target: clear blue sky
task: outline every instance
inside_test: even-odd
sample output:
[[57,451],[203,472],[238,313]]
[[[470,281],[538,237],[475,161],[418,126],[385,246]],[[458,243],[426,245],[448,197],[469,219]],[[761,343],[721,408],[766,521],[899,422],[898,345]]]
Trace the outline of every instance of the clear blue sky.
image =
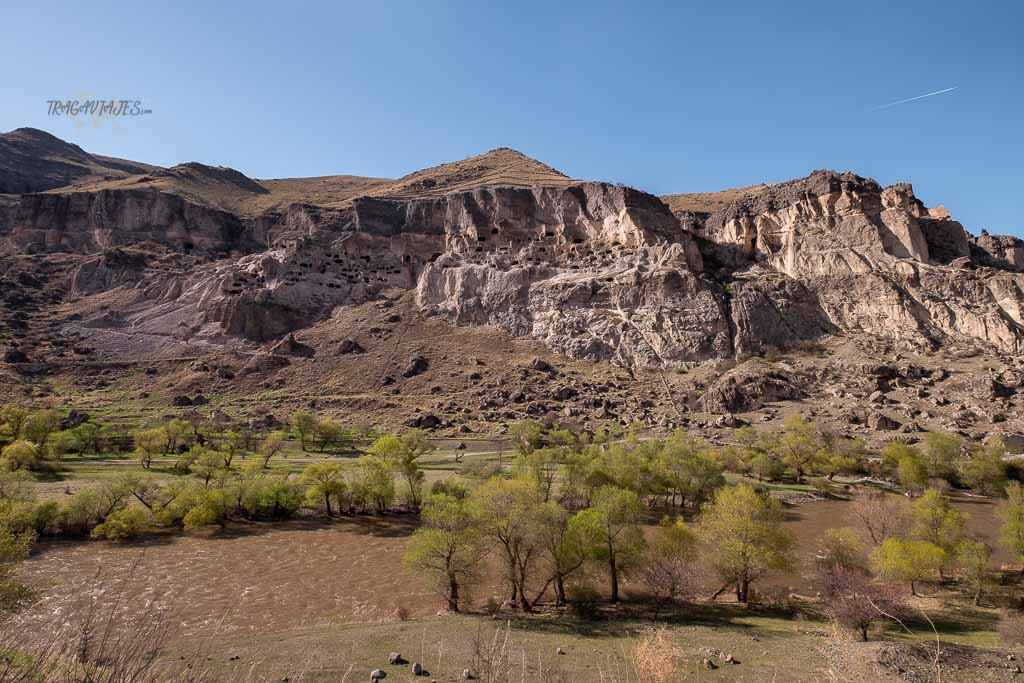
[[[391,177],[500,146],[514,147],[574,176],[627,183],[657,193],[710,190],[801,176],[816,168],[850,169],[883,182],[911,181],[926,204],[944,203],[969,228],[1024,234],[1020,201],[1024,196],[1024,2],[673,2],[643,4],[591,2],[420,2],[292,3],[8,3],[3,11],[1,129],[38,126],[92,151],[165,165],[191,160],[232,166],[255,178],[348,173]],[[154,114],[98,127],[47,116],[46,100],[76,97],[141,98]],[[955,86],[955,91],[881,110],[879,105]]]

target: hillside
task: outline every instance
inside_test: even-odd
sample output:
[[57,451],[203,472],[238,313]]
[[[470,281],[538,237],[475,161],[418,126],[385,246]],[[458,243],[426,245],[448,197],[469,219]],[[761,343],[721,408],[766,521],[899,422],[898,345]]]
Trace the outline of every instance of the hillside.
[[20,128],[11,132],[0,134],[0,194],[17,194],[43,191],[74,184],[121,178],[157,170],[155,166],[91,154],[46,132],[30,128]]
[[[226,168],[192,163],[115,177],[7,197],[0,204],[2,308],[7,361],[0,382],[14,394],[70,390],[99,405],[135,396],[139,409],[159,411],[176,395],[210,392],[223,405],[252,411],[251,396],[264,396],[269,410],[287,411],[308,403],[367,421],[428,426],[446,434],[486,433],[525,416],[596,426],[608,421],[667,429],[682,425],[708,433],[746,421],[776,421],[813,399],[821,420],[841,432],[912,440],[921,429],[952,429],[979,440],[991,432],[1024,435],[1018,391],[1024,378],[1024,244],[1016,238],[970,233],[943,209],[924,207],[908,183],[886,187],[850,172],[819,171],[785,183],[662,198],[610,183],[575,180],[514,150],[500,148],[479,156],[411,173],[397,180],[344,176],[259,180]],[[101,158],[52,140],[28,166],[43,168],[58,156],[87,168]],[[6,151],[0,163],[16,167],[17,155]]]

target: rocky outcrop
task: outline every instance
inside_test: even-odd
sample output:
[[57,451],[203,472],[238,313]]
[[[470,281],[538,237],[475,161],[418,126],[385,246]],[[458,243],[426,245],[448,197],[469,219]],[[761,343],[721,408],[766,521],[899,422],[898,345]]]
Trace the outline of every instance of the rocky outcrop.
[[[338,307],[366,302],[391,289],[415,290],[419,310],[459,325],[496,327],[516,336],[535,338],[568,356],[644,368],[677,367],[785,350],[837,333],[869,335],[919,349],[960,342],[1018,355],[1024,348],[1024,243],[1017,238],[970,234],[941,207],[926,208],[907,183],[886,187],[855,174],[818,171],[800,180],[716,193],[661,199],[640,191],[606,183],[577,181],[511,150],[500,149],[482,156],[417,172],[396,181],[339,177],[310,184],[253,180],[232,169],[193,163],[163,169],[147,167],[137,176],[0,199],[0,242],[15,253],[70,253],[69,293],[83,298],[118,291],[81,322],[82,327],[114,327],[151,339],[172,338],[210,344],[272,341],[332,316]],[[746,404],[728,386],[704,401],[719,408]],[[62,153],[88,165],[96,160],[76,147]]]

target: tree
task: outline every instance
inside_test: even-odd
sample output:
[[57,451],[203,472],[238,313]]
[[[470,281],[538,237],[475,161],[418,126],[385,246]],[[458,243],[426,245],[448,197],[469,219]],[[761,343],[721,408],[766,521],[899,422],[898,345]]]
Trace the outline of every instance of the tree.
[[[4,523],[0,523],[0,617],[6,612],[13,612],[21,607],[30,600],[32,593],[31,589],[15,580],[15,576],[18,564],[27,557],[35,538],[35,533],[30,530],[16,530]],[[10,650],[4,648],[6,657],[10,656]],[[10,671],[9,658],[6,671]],[[17,679],[17,669],[14,673]]]
[[777,442],[777,448],[783,463],[795,472],[797,484],[801,483],[805,474],[812,472],[817,468],[823,459],[823,451],[813,423],[806,422],[800,414],[792,414],[785,420],[782,432]]
[[189,451],[189,455],[192,459],[191,471],[203,481],[204,487],[209,488],[211,481],[224,475],[228,469],[228,461],[226,455],[222,451],[209,449],[199,446],[195,446]]
[[851,509],[851,515],[859,524],[872,544],[877,546],[890,537],[902,537],[908,533],[911,524],[908,506],[905,498],[880,491],[871,491],[857,495]]
[[142,468],[148,470],[151,468],[152,461],[155,456],[165,452],[170,439],[165,429],[161,427],[156,428],[146,429],[137,431],[133,434],[133,438]]
[[1019,561],[1024,562],[1024,488],[1019,482],[1011,482],[1006,489],[1007,498],[998,505],[997,512],[1001,520],[1000,539],[1004,547]]
[[838,625],[858,632],[862,641],[868,641],[868,631],[871,624],[888,617],[899,618],[905,610],[903,602],[891,587],[874,582],[866,572],[861,569],[833,566],[819,571],[819,580],[823,605],[830,619]]
[[43,458],[40,448],[28,441],[22,439],[13,442],[4,447],[0,456],[0,466],[9,471],[23,470],[28,471],[35,471],[43,468]]
[[666,516],[661,521],[650,541],[640,571],[642,579],[655,598],[664,602],[672,602],[683,596],[695,594],[700,587],[700,575],[696,558],[698,543],[698,537],[685,523],[681,517],[673,518]]
[[433,446],[421,431],[409,431],[400,436],[383,436],[376,440],[369,450],[370,453],[383,459],[405,482],[407,490],[407,501],[410,508],[414,510],[418,509],[422,496],[423,473],[419,466],[419,458],[433,450]]
[[343,441],[345,434],[345,429],[344,425],[337,421],[329,419],[325,419],[316,422],[314,429],[314,437],[319,443],[319,448],[320,452],[324,452],[326,448],[338,445]]
[[571,529],[583,539],[589,555],[596,562],[605,564],[608,570],[611,602],[615,603],[620,600],[620,578],[637,564],[642,555],[645,544],[639,525],[643,512],[643,505],[636,492],[614,486],[602,486],[594,495],[591,507],[578,513],[572,518]]
[[946,560],[946,554],[943,549],[927,541],[899,539],[894,537],[885,540],[872,554],[871,560],[874,571],[887,580],[909,583],[912,595],[917,596],[915,583],[921,581],[936,578]]
[[712,502],[704,505],[701,523],[701,536],[706,545],[711,564],[727,585],[735,584],[737,601],[747,603],[750,583],[772,570],[782,570],[792,565],[793,535],[782,526],[783,514],[780,503],[745,483],[737,486],[720,489]]
[[947,497],[935,489],[930,489],[913,504],[913,531],[914,536],[942,549],[944,556],[943,566],[951,559],[962,538],[964,531],[964,516],[952,507]]
[[300,481],[306,485],[306,494],[309,501],[318,504],[322,502],[328,516],[332,516],[332,500],[336,503],[337,509],[341,512],[348,487],[342,476],[343,470],[339,463],[324,462],[310,464],[303,470]]
[[215,488],[205,490],[200,497],[196,505],[189,510],[184,516],[183,521],[185,529],[191,530],[207,526],[215,525],[224,528],[227,524],[230,507],[230,500],[226,492],[222,489]]
[[929,432],[924,437],[924,443],[921,452],[921,459],[928,473],[928,477],[948,480],[952,480],[956,470],[956,463],[960,456],[962,445],[961,439],[957,436],[950,434],[938,432]]
[[957,548],[957,557],[961,572],[962,583],[972,592],[974,605],[979,606],[984,588],[990,584],[988,570],[991,554],[991,550],[985,543],[971,540],[963,540]]
[[897,476],[902,486],[909,491],[920,491],[926,487],[928,480],[928,474],[927,469],[919,456],[912,454],[906,454],[900,458],[898,463]]
[[263,439],[259,446],[258,453],[262,467],[265,469],[269,467],[269,461],[284,449],[286,443],[285,436],[282,432],[272,432]]
[[542,551],[541,539],[536,532],[536,513],[541,505],[539,493],[533,483],[523,479],[504,479],[492,478],[477,488],[471,496],[471,509],[484,536],[497,542],[501,551],[512,604],[516,604],[525,611],[531,611],[531,606],[526,590],[533,566]]
[[535,420],[523,420],[513,425],[509,431],[509,435],[518,454],[524,456],[539,448],[543,445],[543,425]]
[[545,592],[548,585],[554,585],[555,606],[563,606],[566,601],[565,581],[573,574],[583,567],[586,559],[585,549],[578,532],[578,528],[571,525],[572,515],[561,505],[551,502],[546,502],[538,508],[536,518],[536,531],[543,550],[543,560],[548,563],[550,576],[545,586]]
[[304,411],[298,411],[292,415],[291,422],[292,427],[299,439],[301,448],[304,452],[306,449],[307,439],[313,434],[317,423],[316,418],[311,413]]
[[187,421],[179,418],[175,418],[168,421],[164,424],[164,429],[167,434],[168,438],[166,449],[166,454],[170,454],[178,451],[180,445],[183,447],[186,440],[186,436],[192,429],[192,425]]
[[688,502],[698,508],[719,488],[724,485],[725,481],[721,466],[710,457],[710,447],[701,439],[692,437],[680,430],[665,440],[657,455],[656,465],[658,473],[664,480],[669,490],[674,505],[677,495],[680,499],[680,505],[685,506]]
[[32,411],[14,403],[6,403],[0,410],[0,425],[2,425],[4,433],[11,441],[15,441],[21,438],[24,425]]
[[422,510],[423,526],[413,534],[405,555],[405,563],[417,572],[425,572],[441,589],[450,611],[459,612],[462,592],[477,578],[477,569],[485,555],[480,530],[471,513],[468,501],[443,494],[434,494],[427,499]]
[[988,495],[998,495],[1002,493],[1007,483],[1007,468],[1004,460],[1006,453],[1003,441],[997,438],[980,447],[972,449],[970,457],[962,462],[961,473],[964,482],[971,488]]
[[816,563],[820,571],[829,571],[837,568],[849,571],[866,571],[868,567],[868,559],[866,549],[854,530],[848,527],[827,529],[821,538],[821,548],[816,558]]
[[55,409],[43,409],[31,412],[24,424],[23,429],[25,438],[40,448],[44,448],[50,436],[60,429],[62,418],[61,413]]
[[378,456],[366,455],[359,458],[351,486],[354,501],[364,508],[372,503],[378,513],[386,512],[393,502],[395,494],[393,475],[392,470],[388,462]]

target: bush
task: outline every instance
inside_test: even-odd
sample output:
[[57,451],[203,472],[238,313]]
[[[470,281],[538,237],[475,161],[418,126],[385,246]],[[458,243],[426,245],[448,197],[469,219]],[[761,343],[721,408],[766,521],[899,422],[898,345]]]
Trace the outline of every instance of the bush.
[[37,471],[42,469],[43,459],[42,451],[28,440],[17,440],[4,447],[0,459],[0,466],[9,471]]
[[447,495],[460,500],[468,497],[469,492],[465,485],[453,480],[437,480],[431,485],[430,492],[431,495]]
[[149,529],[152,518],[151,512],[141,507],[133,506],[117,510],[112,513],[100,524],[93,529],[90,535],[94,538],[103,538],[113,541],[125,541],[134,539]]
[[678,673],[679,663],[684,654],[683,650],[675,641],[668,630],[664,627],[648,629],[637,641],[630,652],[630,660],[638,680],[656,683],[668,683],[679,680]]
[[99,524],[103,521],[102,501],[100,498],[98,490],[90,487],[77,492],[60,512],[57,525],[61,534],[69,536],[86,536]]
[[835,566],[821,571],[819,577],[822,584],[822,598],[826,611],[832,621],[841,627],[857,631],[863,641],[867,641],[869,627],[873,622],[889,618],[899,618],[905,608],[901,600],[892,587],[876,583],[861,569],[847,569],[840,566]]

